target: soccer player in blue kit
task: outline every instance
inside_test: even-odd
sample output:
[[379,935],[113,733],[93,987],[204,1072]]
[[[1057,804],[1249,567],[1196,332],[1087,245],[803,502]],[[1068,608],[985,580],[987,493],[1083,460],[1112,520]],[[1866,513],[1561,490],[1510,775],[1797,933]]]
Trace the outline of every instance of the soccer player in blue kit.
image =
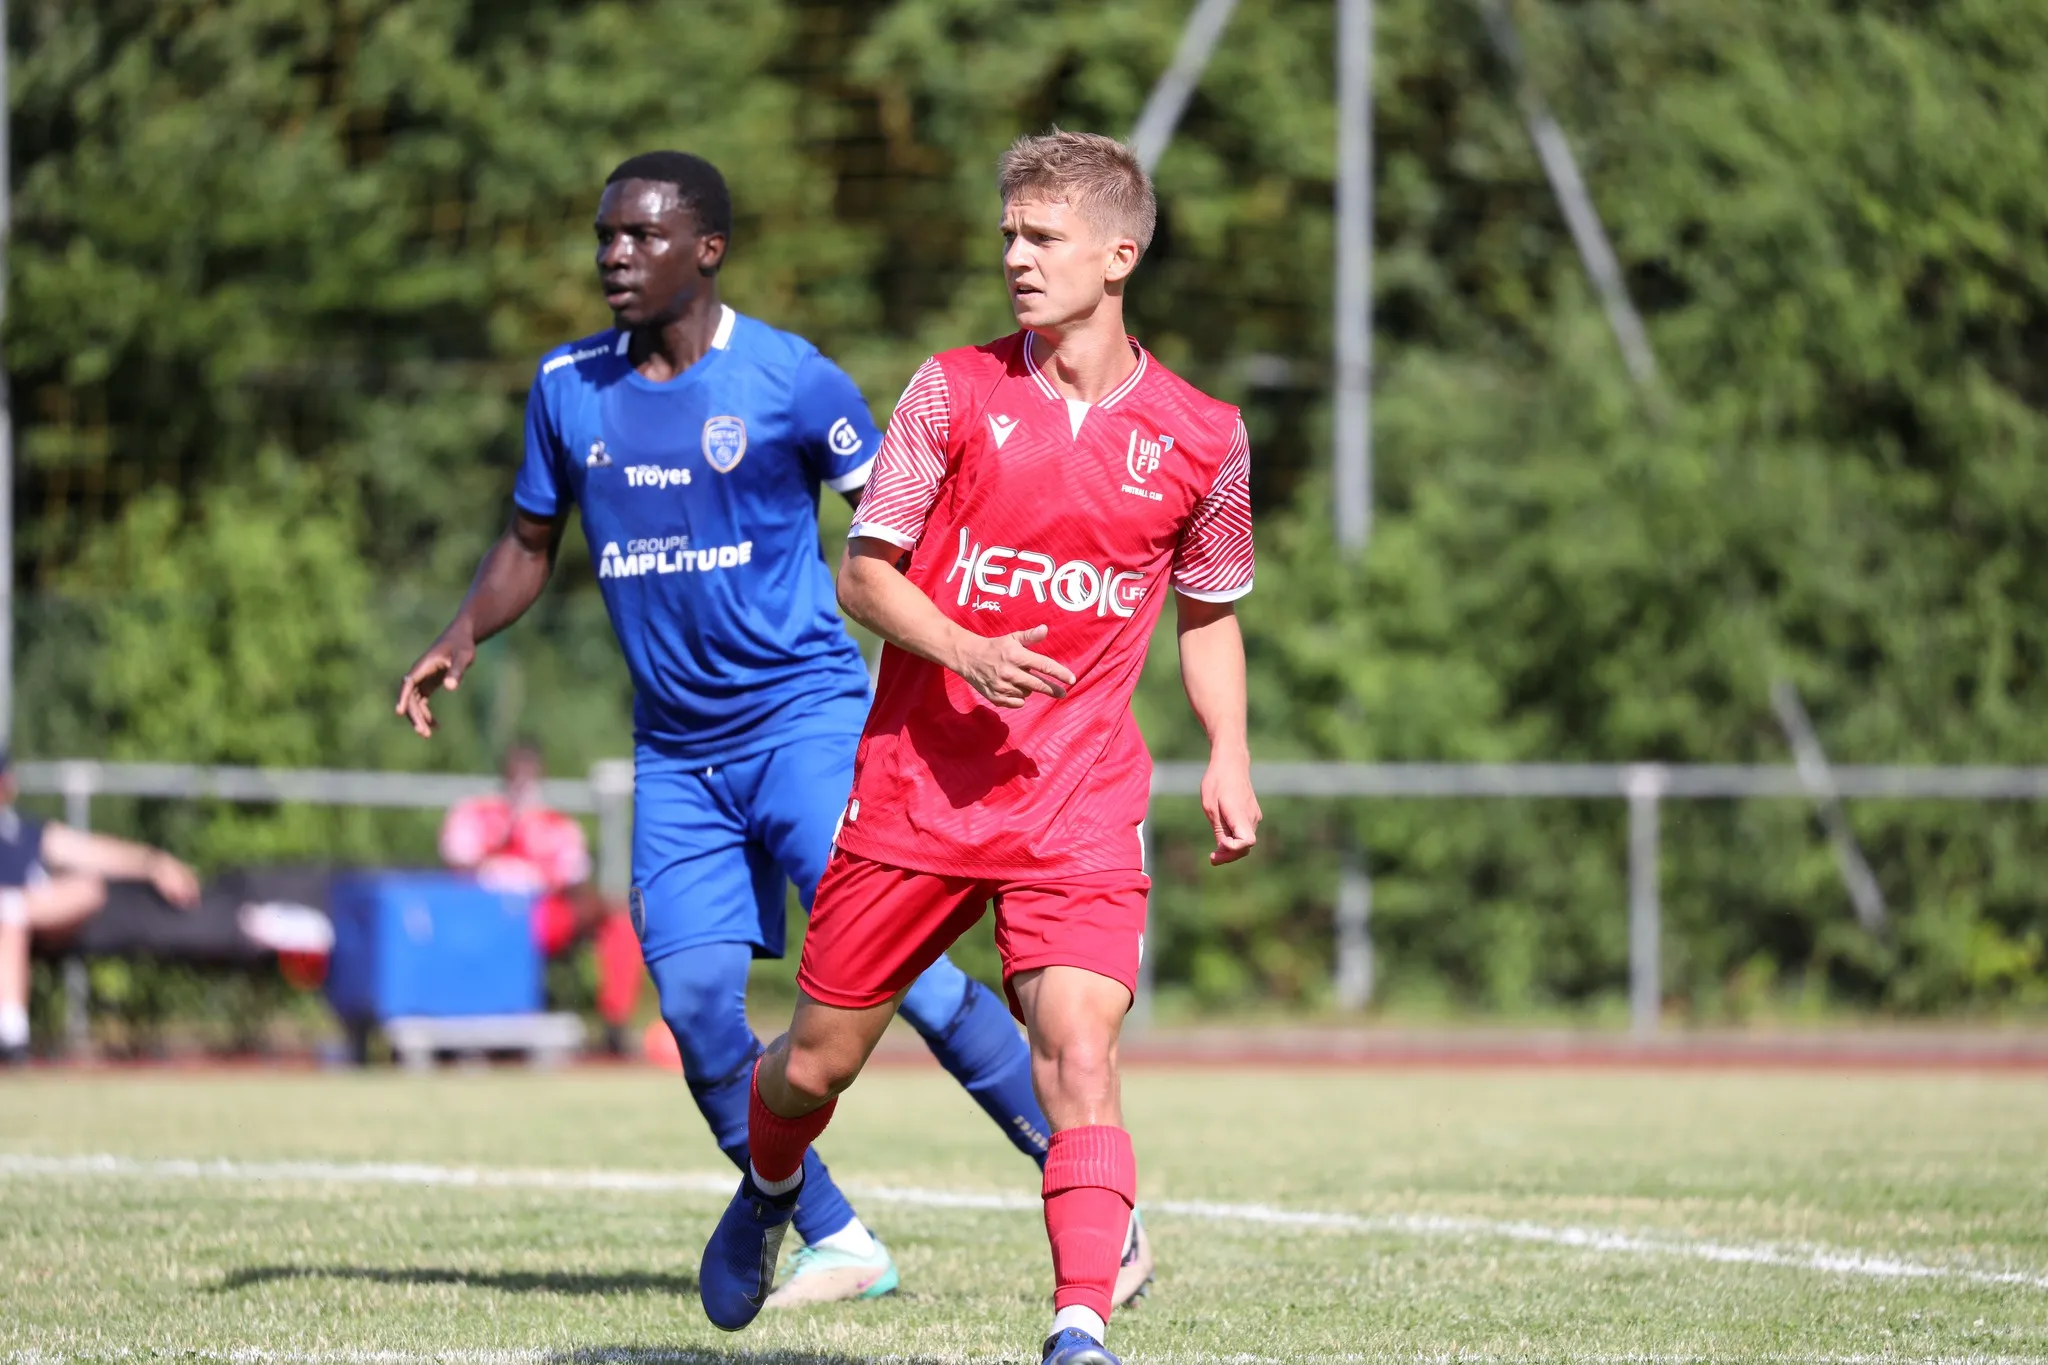
[[[836,834],[870,697],[867,668],[841,621],[816,526],[821,484],[857,503],[881,439],[855,384],[808,342],[724,307],[716,283],[731,238],[731,198],[712,164],[681,152],[654,152],[630,158],[609,176],[596,216],[597,268],[615,327],[548,353],[527,399],[526,456],[515,485],[512,525],[486,555],[454,620],[402,681],[396,710],[424,737],[432,734],[431,695],[456,688],[481,642],[513,623],[543,592],[573,503],[579,510],[603,597],[635,685],[635,810],[631,914],[691,1091],[723,1152],[744,1171],[752,1068],[763,1050],[743,1010],[750,960],[784,954],[786,883],[794,882],[807,911]],[[1050,1127],[1033,1094],[1029,1052],[998,996],[943,957],[911,986],[900,1009],[939,1060],[1022,1151],[1043,1165]],[[812,1153],[795,1227],[805,1243],[767,1307],[879,1296],[897,1287],[897,1268]],[[1116,1292],[1120,1303],[1140,1293],[1151,1275],[1151,1251],[1134,1219]]]

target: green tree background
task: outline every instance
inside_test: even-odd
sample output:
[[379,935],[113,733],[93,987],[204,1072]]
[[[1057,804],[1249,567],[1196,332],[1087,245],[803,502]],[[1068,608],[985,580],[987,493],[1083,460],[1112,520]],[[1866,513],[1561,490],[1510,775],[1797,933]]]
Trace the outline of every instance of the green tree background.
[[[1164,226],[1132,298],[1134,328],[1169,365],[1244,408],[1254,437],[1261,587],[1246,603],[1256,751],[1269,758],[1783,761],[1766,682],[1795,678],[1838,761],[2048,763],[2048,562],[2048,105],[2048,13],[2021,0],[1518,0],[1531,71],[1569,130],[1664,365],[1669,418],[1648,421],[1604,330],[1473,4],[1380,0],[1377,61],[1376,540],[1363,565],[1337,555],[1327,525],[1334,18],[1326,0],[1245,0],[1158,174]],[[431,747],[388,717],[392,680],[441,623],[506,512],[524,389],[540,351],[606,323],[590,281],[587,217],[604,171],[635,149],[684,145],[726,168],[740,211],[727,295],[737,307],[812,337],[860,380],[880,416],[923,354],[1010,326],[994,265],[992,158],[1024,129],[1127,130],[1179,35],[1182,0],[603,0],[25,0],[10,7],[16,208],[5,340],[22,453],[19,753],[480,771],[515,730],[535,733],[560,770],[628,751],[627,691],[579,545],[535,616],[492,647]],[[1257,865],[1207,873],[1198,811],[1162,807],[1158,976],[1189,1007],[1325,1004],[1336,865],[1349,847],[1370,856],[1383,997],[1395,1010],[1611,1011],[1624,981],[1622,813],[1616,803],[1384,802],[1345,807],[1274,801]],[[1810,814],[1790,803],[1667,807],[1667,969],[1686,1008],[1705,1020],[1789,1007],[2012,1011],[2048,1004],[2048,820],[2031,808],[1858,803],[1851,816],[1897,914],[1887,935],[1859,930]],[[424,857],[432,822],[354,812],[146,806],[108,812],[203,859]],[[1137,709],[1161,757],[1199,757],[1169,648],[1155,649]]]

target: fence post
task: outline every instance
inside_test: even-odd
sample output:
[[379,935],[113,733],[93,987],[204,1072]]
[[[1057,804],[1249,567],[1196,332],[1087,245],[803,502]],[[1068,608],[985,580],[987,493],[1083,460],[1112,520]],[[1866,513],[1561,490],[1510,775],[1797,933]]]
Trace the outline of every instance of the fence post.
[[[62,958],[60,973],[64,1001],[63,1052],[73,1059],[87,1057],[91,1048],[90,1006],[91,988],[88,969],[83,959],[73,953]],[[98,775],[98,765],[89,761],[70,761],[60,765],[59,783],[64,799],[64,824],[83,833],[91,829],[91,806]]]
[[59,770],[59,783],[64,799],[64,824],[75,829],[86,832],[91,826],[91,803],[97,785],[98,765],[89,761],[75,760],[62,763]]
[[1653,1037],[1659,1027],[1661,1007],[1660,802],[1669,778],[1661,764],[1639,764],[1628,767],[1624,783],[1629,807],[1629,844],[1628,867],[1629,901],[1630,1006],[1632,1032],[1639,1038]]
[[1373,995],[1373,950],[1370,932],[1372,885],[1364,854],[1355,850],[1346,855],[1340,877],[1336,911],[1336,947],[1335,994],[1337,1009],[1351,1014],[1366,1009]]
[[598,822],[598,888],[607,896],[622,897],[630,890],[632,871],[632,816],[631,800],[634,786],[634,765],[631,759],[608,759],[595,762],[590,769],[589,779]]
[[[1126,1026],[1130,1032],[1141,1032],[1149,1028],[1152,1019],[1154,968],[1158,944],[1161,938],[1159,917],[1156,913],[1156,902],[1148,892],[1146,927],[1140,942],[1140,955],[1136,987]],[[1138,828],[1142,869],[1148,877],[1153,874],[1154,862],[1151,811],[1149,800],[1147,815]]]

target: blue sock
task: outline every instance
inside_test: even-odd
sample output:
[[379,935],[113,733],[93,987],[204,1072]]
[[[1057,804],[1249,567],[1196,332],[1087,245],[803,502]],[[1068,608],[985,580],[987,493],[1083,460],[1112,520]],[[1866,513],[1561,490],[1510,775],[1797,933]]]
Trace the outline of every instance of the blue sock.
[[924,1039],[943,1067],[955,1077],[1022,1152],[1044,1167],[1051,1129],[1033,1090],[1029,1050],[1005,1004],[992,990],[964,974],[948,957],[941,957],[911,985],[898,1011]]
[[[727,943],[683,949],[648,964],[659,994],[662,1016],[676,1039],[689,1089],[721,1150],[742,1172],[748,1167],[747,1122],[753,1064],[764,1050],[745,1019],[745,991],[752,954],[749,945]],[[806,1155],[804,1189],[794,1221],[798,1233],[810,1244],[845,1227],[857,1216],[814,1149]]]

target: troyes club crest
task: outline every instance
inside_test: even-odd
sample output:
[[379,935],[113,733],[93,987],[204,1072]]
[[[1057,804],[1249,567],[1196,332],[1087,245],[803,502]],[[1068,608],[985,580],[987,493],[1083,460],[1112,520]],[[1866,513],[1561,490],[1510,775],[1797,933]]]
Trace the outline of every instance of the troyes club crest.
[[708,419],[703,429],[702,450],[707,463],[717,472],[728,473],[742,460],[747,448],[747,433],[744,421],[737,416],[721,415]]

